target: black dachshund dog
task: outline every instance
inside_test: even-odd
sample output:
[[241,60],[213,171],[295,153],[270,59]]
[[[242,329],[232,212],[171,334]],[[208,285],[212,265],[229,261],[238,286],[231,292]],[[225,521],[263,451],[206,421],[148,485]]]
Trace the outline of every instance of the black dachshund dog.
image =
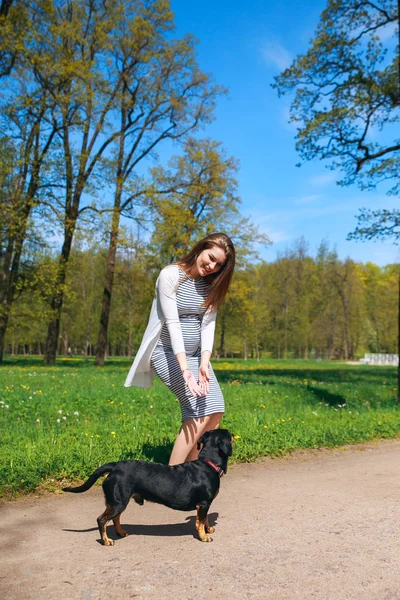
[[102,543],[108,547],[115,544],[107,535],[107,523],[112,519],[118,536],[124,537],[128,534],[120,526],[120,516],[127,506],[131,497],[139,504],[143,505],[144,500],[162,504],[173,509],[185,511],[197,510],[196,528],[200,541],[209,542],[213,539],[207,534],[213,532],[214,528],[208,525],[208,513],[211,503],[219,492],[220,478],[227,470],[228,457],[232,454],[233,436],[225,429],[216,429],[205,433],[198,441],[197,447],[200,451],[197,460],[171,466],[143,461],[133,460],[107,463],[96,470],[85,483],[78,487],[62,488],[67,492],[79,493],[89,490],[100,476],[109,473],[102,484],[106,503],[106,510],[97,519]]

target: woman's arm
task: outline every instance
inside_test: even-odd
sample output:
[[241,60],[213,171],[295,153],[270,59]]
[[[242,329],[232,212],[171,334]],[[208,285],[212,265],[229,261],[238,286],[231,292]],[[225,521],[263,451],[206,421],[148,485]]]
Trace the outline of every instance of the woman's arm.
[[210,379],[209,370],[209,364],[212,352],[214,339],[217,312],[210,307],[206,312],[203,317],[201,329],[201,359],[199,371],[199,384],[204,394],[207,394],[209,390],[209,383]]
[[158,281],[157,290],[160,306],[164,316],[170,336],[172,349],[176,357],[186,384],[193,395],[202,395],[202,391],[188,367],[186,355],[182,333],[177,306],[176,293],[179,281],[179,273],[178,278],[173,269],[166,268],[161,271]]
[[164,268],[161,272],[157,284],[157,293],[160,306],[170,335],[172,348],[175,355],[181,354],[185,354],[185,349],[177,306],[176,293],[179,281],[179,273],[171,268]]

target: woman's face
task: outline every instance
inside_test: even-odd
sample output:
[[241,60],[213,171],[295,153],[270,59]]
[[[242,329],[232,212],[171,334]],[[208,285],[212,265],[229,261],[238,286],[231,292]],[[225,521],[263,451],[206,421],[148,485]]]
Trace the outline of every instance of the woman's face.
[[198,273],[201,277],[215,273],[219,271],[225,263],[226,259],[226,255],[224,251],[219,246],[215,246],[210,249],[204,250],[198,257],[196,262],[196,266]]

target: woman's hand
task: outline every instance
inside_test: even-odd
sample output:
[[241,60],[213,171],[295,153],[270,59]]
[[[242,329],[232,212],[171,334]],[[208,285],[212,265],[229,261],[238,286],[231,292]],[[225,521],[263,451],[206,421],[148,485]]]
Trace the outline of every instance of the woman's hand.
[[199,385],[202,390],[203,394],[203,395],[207,395],[209,391],[209,380],[210,382],[209,368],[208,364],[200,364],[199,373]]
[[186,385],[193,396],[200,396],[204,395],[202,390],[200,386],[197,382],[193,374],[189,369],[185,369],[182,373],[182,375]]

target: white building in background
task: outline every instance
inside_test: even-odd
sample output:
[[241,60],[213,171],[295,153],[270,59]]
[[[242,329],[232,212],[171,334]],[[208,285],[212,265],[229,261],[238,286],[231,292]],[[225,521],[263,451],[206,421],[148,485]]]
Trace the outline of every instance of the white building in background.
[[364,358],[359,360],[361,364],[379,365],[390,366],[398,366],[399,362],[399,356],[396,354],[365,354]]

